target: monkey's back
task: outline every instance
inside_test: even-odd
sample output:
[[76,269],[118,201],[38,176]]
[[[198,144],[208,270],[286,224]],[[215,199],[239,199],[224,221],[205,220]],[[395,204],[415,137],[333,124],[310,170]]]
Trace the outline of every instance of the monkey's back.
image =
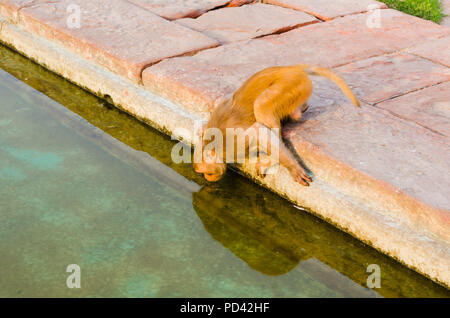
[[255,74],[251,77],[237,90],[233,96],[233,104],[239,107],[247,108],[251,108],[252,112],[256,100],[265,92],[271,90],[272,95],[269,104],[270,110],[281,118],[288,116],[294,110],[308,99],[312,92],[312,83],[307,73],[302,67],[294,66],[282,66],[280,67],[273,67],[267,68]]

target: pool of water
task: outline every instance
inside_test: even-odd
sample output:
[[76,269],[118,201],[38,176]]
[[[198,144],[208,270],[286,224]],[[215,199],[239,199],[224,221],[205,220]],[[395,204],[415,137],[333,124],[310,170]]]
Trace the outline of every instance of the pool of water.
[[[170,157],[174,141],[7,48],[0,46],[0,256],[0,297],[285,297],[448,297],[450,292],[328,224],[236,174],[230,172],[219,183],[208,184],[186,164],[174,164]],[[66,284],[68,264],[78,264],[81,269],[81,289],[69,289]],[[371,290],[366,285],[368,264],[378,264],[381,269],[381,288]]]

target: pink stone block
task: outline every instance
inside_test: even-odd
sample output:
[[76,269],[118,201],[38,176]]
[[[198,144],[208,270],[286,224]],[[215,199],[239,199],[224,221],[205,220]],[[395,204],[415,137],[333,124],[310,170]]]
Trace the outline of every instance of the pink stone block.
[[160,16],[170,20],[173,20],[188,17],[194,18],[199,16],[205,12],[218,7],[228,4],[230,0],[158,0],[126,0],[128,1],[157,14]]
[[443,9],[444,14],[448,15],[442,19],[441,24],[450,27],[450,0],[441,0],[441,5]]
[[398,116],[414,122],[431,130],[450,138],[450,82],[447,82],[427,88],[377,104],[376,106],[385,109]]
[[195,19],[190,18],[177,20],[178,23],[197,31],[217,40],[222,43],[226,43],[255,38],[261,36],[289,30],[301,26],[318,22],[318,20],[312,16],[305,13],[270,5],[262,4],[256,4],[252,5],[246,5],[239,7],[229,7],[211,11],[206,13]]
[[264,0],[263,2],[297,10],[306,12],[319,18],[325,21],[338,17],[357,13],[361,13],[377,9],[387,8],[386,4],[372,0],[331,0]]
[[0,15],[7,19],[15,21],[17,18],[18,11],[22,8],[30,5],[36,2],[34,1],[36,0],[0,0]]
[[[445,237],[449,235],[450,215],[450,197],[447,192],[450,187],[450,163],[450,152],[449,139],[413,123],[403,120],[384,111],[370,106],[356,108],[349,104],[327,108],[320,115],[305,118],[301,123],[289,124],[285,127],[284,135],[292,144],[306,165],[312,168],[314,174],[324,177],[332,184],[339,184],[339,190],[367,203],[374,199],[386,207],[394,218],[406,220],[415,227],[431,229]],[[372,196],[376,193],[378,197]]]
[[446,67],[421,58],[411,54],[397,54],[393,55],[376,57],[348,64],[336,69],[352,87],[353,85],[355,94],[362,100],[368,103],[374,104],[416,90],[450,80],[450,69]]
[[271,66],[304,63],[333,67],[379,55],[394,52],[423,42],[424,38],[435,38],[450,34],[450,29],[394,10],[381,10],[381,28],[367,26],[367,14],[351,15],[324,23],[318,23],[302,27],[279,35],[267,36],[262,38],[230,44],[198,53],[194,56],[174,58],[159,63],[144,70],[143,79],[145,86],[157,93],[167,97],[189,108],[205,111],[212,109],[219,100],[229,96],[250,76],[258,71]]
[[409,49],[407,51],[425,58],[444,65],[450,67],[450,37],[444,37],[446,38],[435,39],[429,40],[419,45]]
[[[25,8],[20,11],[20,23],[29,31],[34,32],[52,41],[56,41],[83,56],[98,63],[103,66],[132,80],[139,82],[141,78],[141,72],[147,66],[167,58],[197,51],[216,46],[218,42],[205,36],[200,33],[164,19],[148,11],[123,0],[110,1],[94,0],[85,1],[81,0],[61,0],[56,2],[44,2],[37,5]],[[76,13],[79,9],[79,24],[76,23]],[[75,20],[71,19],[75,16]]]

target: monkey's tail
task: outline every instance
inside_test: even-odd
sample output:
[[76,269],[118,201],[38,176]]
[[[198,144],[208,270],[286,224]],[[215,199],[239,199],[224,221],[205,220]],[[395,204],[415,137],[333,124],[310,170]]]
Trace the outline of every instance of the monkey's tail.
[[359,102],[348,85],[346,83],[343,78],[336,73],[332,70],[328,68],[316,66],[313,66],[305,64],[299,64],[298,66],[305,70],[308,74],[312,75],[321,76],[329,79],[339,86],[343,92],[353,103],[356,107],[360,106]]

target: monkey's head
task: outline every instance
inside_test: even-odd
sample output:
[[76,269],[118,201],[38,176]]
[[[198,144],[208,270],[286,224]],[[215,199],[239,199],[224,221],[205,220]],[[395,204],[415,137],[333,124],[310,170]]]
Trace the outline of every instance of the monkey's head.
[[224,163],[216,162],[217,158],[214,150],[210,151],[207,150],[201,163],[194,163],[194,170],[198,173],[202,173],[207,181],[214,182],[219,181],[222,177],[226,171],[226,164]]
[[197,144],[195,148],[194,163],[194,170],[198,173],[202,173],[207,181],[214,182],[219,181],[225,173],[227,167],[222,158],[218,158],[217,153],[215,149],[209,150],[205,150],[207,143],[204,142],[203,137],[204,129],[200,134],[199,142]]

